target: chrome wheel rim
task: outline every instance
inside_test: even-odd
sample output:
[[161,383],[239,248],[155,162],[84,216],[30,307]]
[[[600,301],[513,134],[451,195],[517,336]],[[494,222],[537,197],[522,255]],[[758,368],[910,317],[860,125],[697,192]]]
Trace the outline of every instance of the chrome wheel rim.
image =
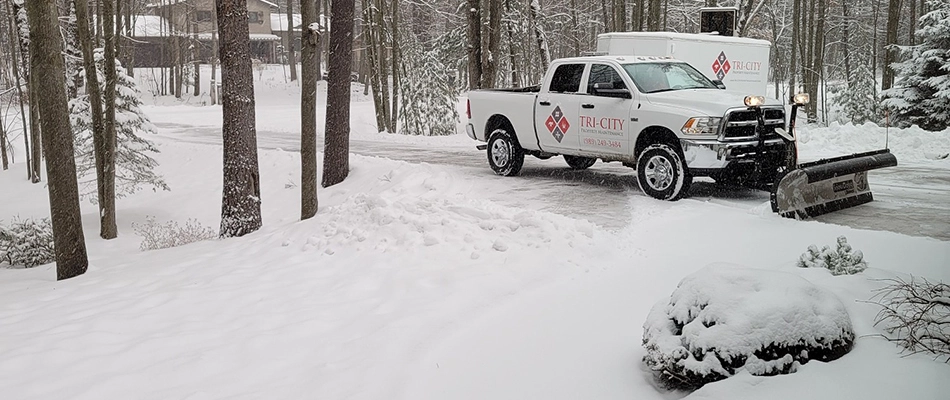
[[669,188],[673,181],[673,166],[667,158],[660,156],[653,156],[648,161],[644,172],[646,177],[647,182],[651,189],[658,191],[663,191]]
[[492,145],[491,150],[491,154],[492,160],[496,166],[501,167],[507,166],[510,158],[510,150],[508,145],[506,141],[502,140],[495,140]]

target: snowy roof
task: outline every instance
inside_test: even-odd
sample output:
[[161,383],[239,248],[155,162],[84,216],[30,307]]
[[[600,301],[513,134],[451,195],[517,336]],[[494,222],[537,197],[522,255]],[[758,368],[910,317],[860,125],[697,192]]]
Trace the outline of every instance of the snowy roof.
[[[287,31],[288,26],[286,14],[284,13],[270,13],[271,29],[274,32],[283,32]],[[302,18],[301,14],[293,14],[293,21],[294,23],[293,28],[294,31],[299,31],[302,24]],[[328,30],[327,19],[322,13],[319,19]]]
[[[285,13],[271,13],[270,16],[271,26],[271,30],[275,32],[282,32],[287,31],[289,26],[287,17]],[[299,31],[302,23],[302,18],[301,14],[293,14],[293,31]]]
[[[280,37],[276,35],[272,34],[253,34],[252,32],[249,36],[250,41],[279,41]],[[198,40],[212,40],[212,33],[198,33]]]
[[[193,0],[153,0],[147,4],[147,7],[158,7],[175,4],[182,3],[187,3]],[[274,3],[268,1],[262,0],[257,0],[277,9],[278,5]]]
[[133,26],[132,37],[159,37],[170,36],[172,29],[166,20],[160,16],[142,15],[137,15],[133,17]]

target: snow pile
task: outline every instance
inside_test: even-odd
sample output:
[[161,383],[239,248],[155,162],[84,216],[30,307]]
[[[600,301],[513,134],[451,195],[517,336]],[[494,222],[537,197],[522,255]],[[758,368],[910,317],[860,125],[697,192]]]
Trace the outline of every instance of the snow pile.
[[841,125],[834,121],[827,127],[819,127],[811,125],[803,125],[797,128],[800,155],[808,161],[815,159],[881,149],[886,145],[897,157],[899,162],[939,161],[947,161],[950,150],[950,141],[945,139],[950,135],[950,131],[930,132],[915,126],[907,129],[885,128],[870,122],[859,125],[847,124]]
[[653,372],[657,383],[668,388],[694,389],[708,383],[724,379],[743,369],[754,375],[771,375],[795,372],[798,366],[812,359],[826,361],[838,358],[850,351],[854,338],[851,320],[844,306],[836,296],[793,274],[774,271],[744,268],[727,264],[714,264],[684,278],[673,293],[668,303],[661,302],[653,307],[644,325],[643,343],[647,353],[643,361]]
[[527,251],[585,244],[593,238],[594,226],[590,222],[565,219],[549,213],[521,210],[510,210],[492,203],[471,201],[460,204],[446,199],[404,198],[367,194],[356,194],[339,205],[325,211],[321,218],[322,235],[311,236],[307,241],[306,248],[332,254],[339,248],[354,247],[357,252],[370,249],[383,252],[396,251],[418,252],[420,248],[435,246],[466,254],[476,260],[483,251],[506,252],[510,247]]
[[807,251],[801,255],[797,266],[803,268],[825,268],[831,271],[832,275],[857,274],[867,269],[867,265],[863,258],[863,253],[859,250],[854,250],[848,242],[845,236],[839,236],[837,240],[837,247],[835,251],[826,245],[819,251],[816,245],[809,246]]

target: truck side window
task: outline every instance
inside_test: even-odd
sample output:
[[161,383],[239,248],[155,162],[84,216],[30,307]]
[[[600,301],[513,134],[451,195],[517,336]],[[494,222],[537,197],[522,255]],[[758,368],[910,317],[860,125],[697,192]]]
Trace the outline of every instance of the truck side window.
[[549,92],[572,93],[578,92],[585,65],[583,64],[564,64],[557,67],[552,78],[549,88]]
[[592,65],[589,77],[587,89],[587,93],[594,94],[594,83],[612,83],[614,89],[625,89],[626,87],[623,80],[614,68],[608,65],[599,64]]

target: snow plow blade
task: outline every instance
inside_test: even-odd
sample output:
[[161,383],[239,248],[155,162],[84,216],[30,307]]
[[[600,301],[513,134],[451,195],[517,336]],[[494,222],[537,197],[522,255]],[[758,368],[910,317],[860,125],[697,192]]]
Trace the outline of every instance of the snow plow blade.
[[875,151],[821,160],[809,163],[801,164],[795,169],[780,177],[773,186],[770,198],[772,209],[784,217],[803,219],[836,211],[873,201],[873,197],[867,181],[867,171],[875,169],[896,166],[898,160],[888,149]]

